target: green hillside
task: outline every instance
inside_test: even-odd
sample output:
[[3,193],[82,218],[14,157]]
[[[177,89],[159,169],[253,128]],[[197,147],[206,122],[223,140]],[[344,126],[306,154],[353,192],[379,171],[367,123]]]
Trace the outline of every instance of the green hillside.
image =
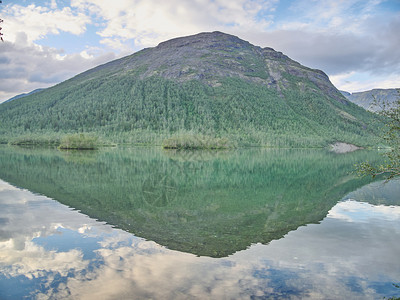
[[66,133],[79,132],[93,132],[112,142],[144,143],[161,144],[165,138],[178,134],[186,133],[228,138],[235,145],[290,146],[310,147],[323,146],[335,141],[342,141],[364,146],[376,143],[377,127],[376,116],[347,101],[331,83],[323,72],[305,67],[273,49],[256,47],[236,37],[218,32],[212,32],[171,40],[90,70],[51,88],[0,105],[0,135],[3,142],[11,141],[19,136],[46,135],[57,137]]

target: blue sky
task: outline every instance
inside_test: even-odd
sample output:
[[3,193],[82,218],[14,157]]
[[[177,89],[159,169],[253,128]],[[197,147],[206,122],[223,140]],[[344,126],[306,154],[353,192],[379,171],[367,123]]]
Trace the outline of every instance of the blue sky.
[[152,47],[170,38],[217,30],[236,35],[258,46],[272,48],[307,66],[323,70],[339,89],[354,92],[377,88],[400,88],[400,0],[319,0],[170,0],[166,1],[152,0],[64,0],[18,1],[4,0],[0,7],[0,18],[5,19],[2,24],[5,42],[0,45],[0,102],[18,94],[38,88],[51,86],[97,65],[137,51],[145,47]]

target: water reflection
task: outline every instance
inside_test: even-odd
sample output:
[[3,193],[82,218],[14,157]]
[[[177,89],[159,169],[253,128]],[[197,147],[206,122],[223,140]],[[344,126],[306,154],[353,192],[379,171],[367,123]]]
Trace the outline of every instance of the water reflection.
[[0,152],[0,177],[10,183],[50,197],[62,203],[79,210],[93,218],[101,220],[169,248],[202,256],[225,257],[256,243],[266,244],[303,225],[317,223],[325,217],[332,206],[346,194],[368,182],[357,179],[351,172],[355,163],[366,160],[373,161],[380,157],[370,152],[357,152],[346,155],[337,155],[320,150],[269,150],[261,149],[221,152],[210,151],[190,152],[163,151],[154,148],[130,149],[108,149],[96,152],[62,152],[55,150],[44,150],[1,147]]
[[[358,202],[348,196],[332,208],[320,224],[311,224],[290,232],[282,239],[272,241],[268,245],[254,244],[248,249],[225,258],[198,257],[194,255],[170,250],[151,241],[147,241],[88,217],[44,196],[34,195],[30,191],[18,189],[0,180],[0,217],[2,224],[0,235],[0,299],[36,298],[41,299],[185,299],[189,298],[210,299],[236,299],[265,298],[306,299],[376,299],[400,294],[392,284],[400,277],[400,262],[397,257],[400,250],[400,206],[387,206]],[[398,187],[394,184],[383,186],[387,190]],[[370,185],[358,190],[361,196],[363,189],[370,190]]]

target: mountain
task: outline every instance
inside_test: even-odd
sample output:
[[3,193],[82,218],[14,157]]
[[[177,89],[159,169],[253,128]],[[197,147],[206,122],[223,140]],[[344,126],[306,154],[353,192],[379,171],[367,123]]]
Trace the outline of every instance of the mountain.
[[30,95],[41,91],[45,89],[43,88],[38,88],[40,89],[36,89],[28,93],[25,93],[17,95],[3,102],[4,103],[17,99],[27,96],[29,96]]
[[351,94],[350,92],[349,92],[340,90],[341,94],[347,98],[352,95]]
[[393,107],[393,106],[400,98],[400,88],[395,89],[375,89],[367,91],[362,92],[350,93],[343,91],[340,92],[350,101],[360,106],[369,111],[376,112],[383,109],[375,104],[377,102],[382,104],[382,102],[386,103],[387,108]]
[[377,117],[347,100],[331,83],[325,73],[304,66],[271,48],[257,47],[235,36],[219,32],[211,32],[173,39],[87,71],[44,91],[0,105],[0,136],[9,141],[16,136],[38,134],[62,134],[72,132],[93,132],[115,142],[148,143],[159,144],[163,139],[172,135],[187,133],[227,138],[237,145],[250,145],[302,147],[322,146],[335,141],[340,141],[363,145],[373,144],[378,130],[374,121]]

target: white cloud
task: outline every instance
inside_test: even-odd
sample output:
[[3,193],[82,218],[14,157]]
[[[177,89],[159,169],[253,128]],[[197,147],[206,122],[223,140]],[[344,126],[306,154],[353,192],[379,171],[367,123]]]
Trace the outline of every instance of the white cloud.
[[58,8],[58,6],[56,0],[51,0],[50,8],[54,10]]
[[[301,0],[299,1],[294,1],[292,5],[289,9],[294,15],[295,18],[306,24],[307,29],[314,32],[325,32],[350,33],[357,34],[364,33],[363,26],[365,20],[371,16],[371,12],[377,13],[377,7],[382,1],[349,0],[343,1],[337,1],[323,0],[319,1]],[[284,26],[288,29],[294,30],[297,29],[296,25],[296,21],[292,23],[290,20],[285,20]]]
[[[60,82],[88,69],[111,60],[116,57],[114,53],[109,53],[100,52],[96,49],[88,49],[77,54],[64,54],[61,50],[40,46],[33,44],[27,44],[27,42],[11,43],[6,41],[2,46],[2,51],[0,54],[0,65],[1,69],[0,78],[0,102],[8,99],[18,93],[22,93],[29,92],[39,87],[44,88],[48,87]],[[26,35],[19,33],[17,39],[26,40]]]
[[30,240],[32,239],[28,239],[23,242],[23,248],[19,249],[15,247],[15,243],[4,242],[0,242],[0,254],[1,266],[10,266],[7,270],[8,275],[14,277],[21,275],[25,276],[31,279],[46,275],[47,271],[49,273],[56,272],[65,277],[71,269],[82,270],[86,268],[89,262],[82,259],[83,254],[80,250],[74,249],[67,252],[46,251],[43,247],[37,245]]
[[337,219],[344,220],[348,222],[368,223],[373,223],[374,219],[383,219],[390,222],[400,221],[400,206],[383,206],[385,205],[376,206],[366,203],[359,202],[349,199],[349,200],[338,203],[335,207],[330,210],[327,217]]
[[5,20],[3,28],[5,42],[1,44],[0,63],[1,72],[0,91],[0,102],[20,93],[29,92],[37,88],[44,88],[56,84],[92,67],[115,58],[115,54],[98,51],[93,55],[90,48],[75,54],[64,54],[62,49],[40,46],[34,43],[50,35],[58,35],[65,32],[75,35],[82,35],[86,30],[86,26],[91,23],[90,17],[80,12],[74,11],[69,7],[59,8],[56,1],[52,0],[48,7],[33,5],[24,6],[8,4],[2,9],[2,16]]
[[62,31],[77,35],[84,33],[86,30],[86,25],[91,22],[89,17],[82,13],[75,13],[68,6],[61,9],[50,9],[46,7],[38,6],[32,4],[26,7],[18,5],[10,5],[5,7],[2,12],[2,17],[7,20],[4,23],[4,40],[18,42],[18,35],[21,33],[26,33],[28,43],[44,38],[47,34],[58,34]]
[[400,88],[400,74],[396,75],[396,74],[389,77],[384,75],[375,75],[359,73],[353,72],[344,73],[336,75],[329,76],[332,83],[340,90],[341,90],[353,93],[354,92],[359,92],[369,90],[376,88],[390,89],[391,88]]
[[[183,0],[163,1],[150,0],[120,1],[117,6],[111,1],[75,0],[70,4],[82,11],[86,10],[100,18],[107,24],[98,33],[105,41],[108,46],[110,40],[118,40],[123,42],[130,39],[134,39],[137,48],[155,46],[160,42],[170,38],[197,33],[202,31],[227,30],[233,30],[237,28],[267,28],[270,23],[257,17],[258,13],[262,10],[273,9],[273,5],[276,1],[245,0],[235,1],[218,0],[214,1],[205,0],[187,1]],[[120,48],[118,42],[115,48]]]

